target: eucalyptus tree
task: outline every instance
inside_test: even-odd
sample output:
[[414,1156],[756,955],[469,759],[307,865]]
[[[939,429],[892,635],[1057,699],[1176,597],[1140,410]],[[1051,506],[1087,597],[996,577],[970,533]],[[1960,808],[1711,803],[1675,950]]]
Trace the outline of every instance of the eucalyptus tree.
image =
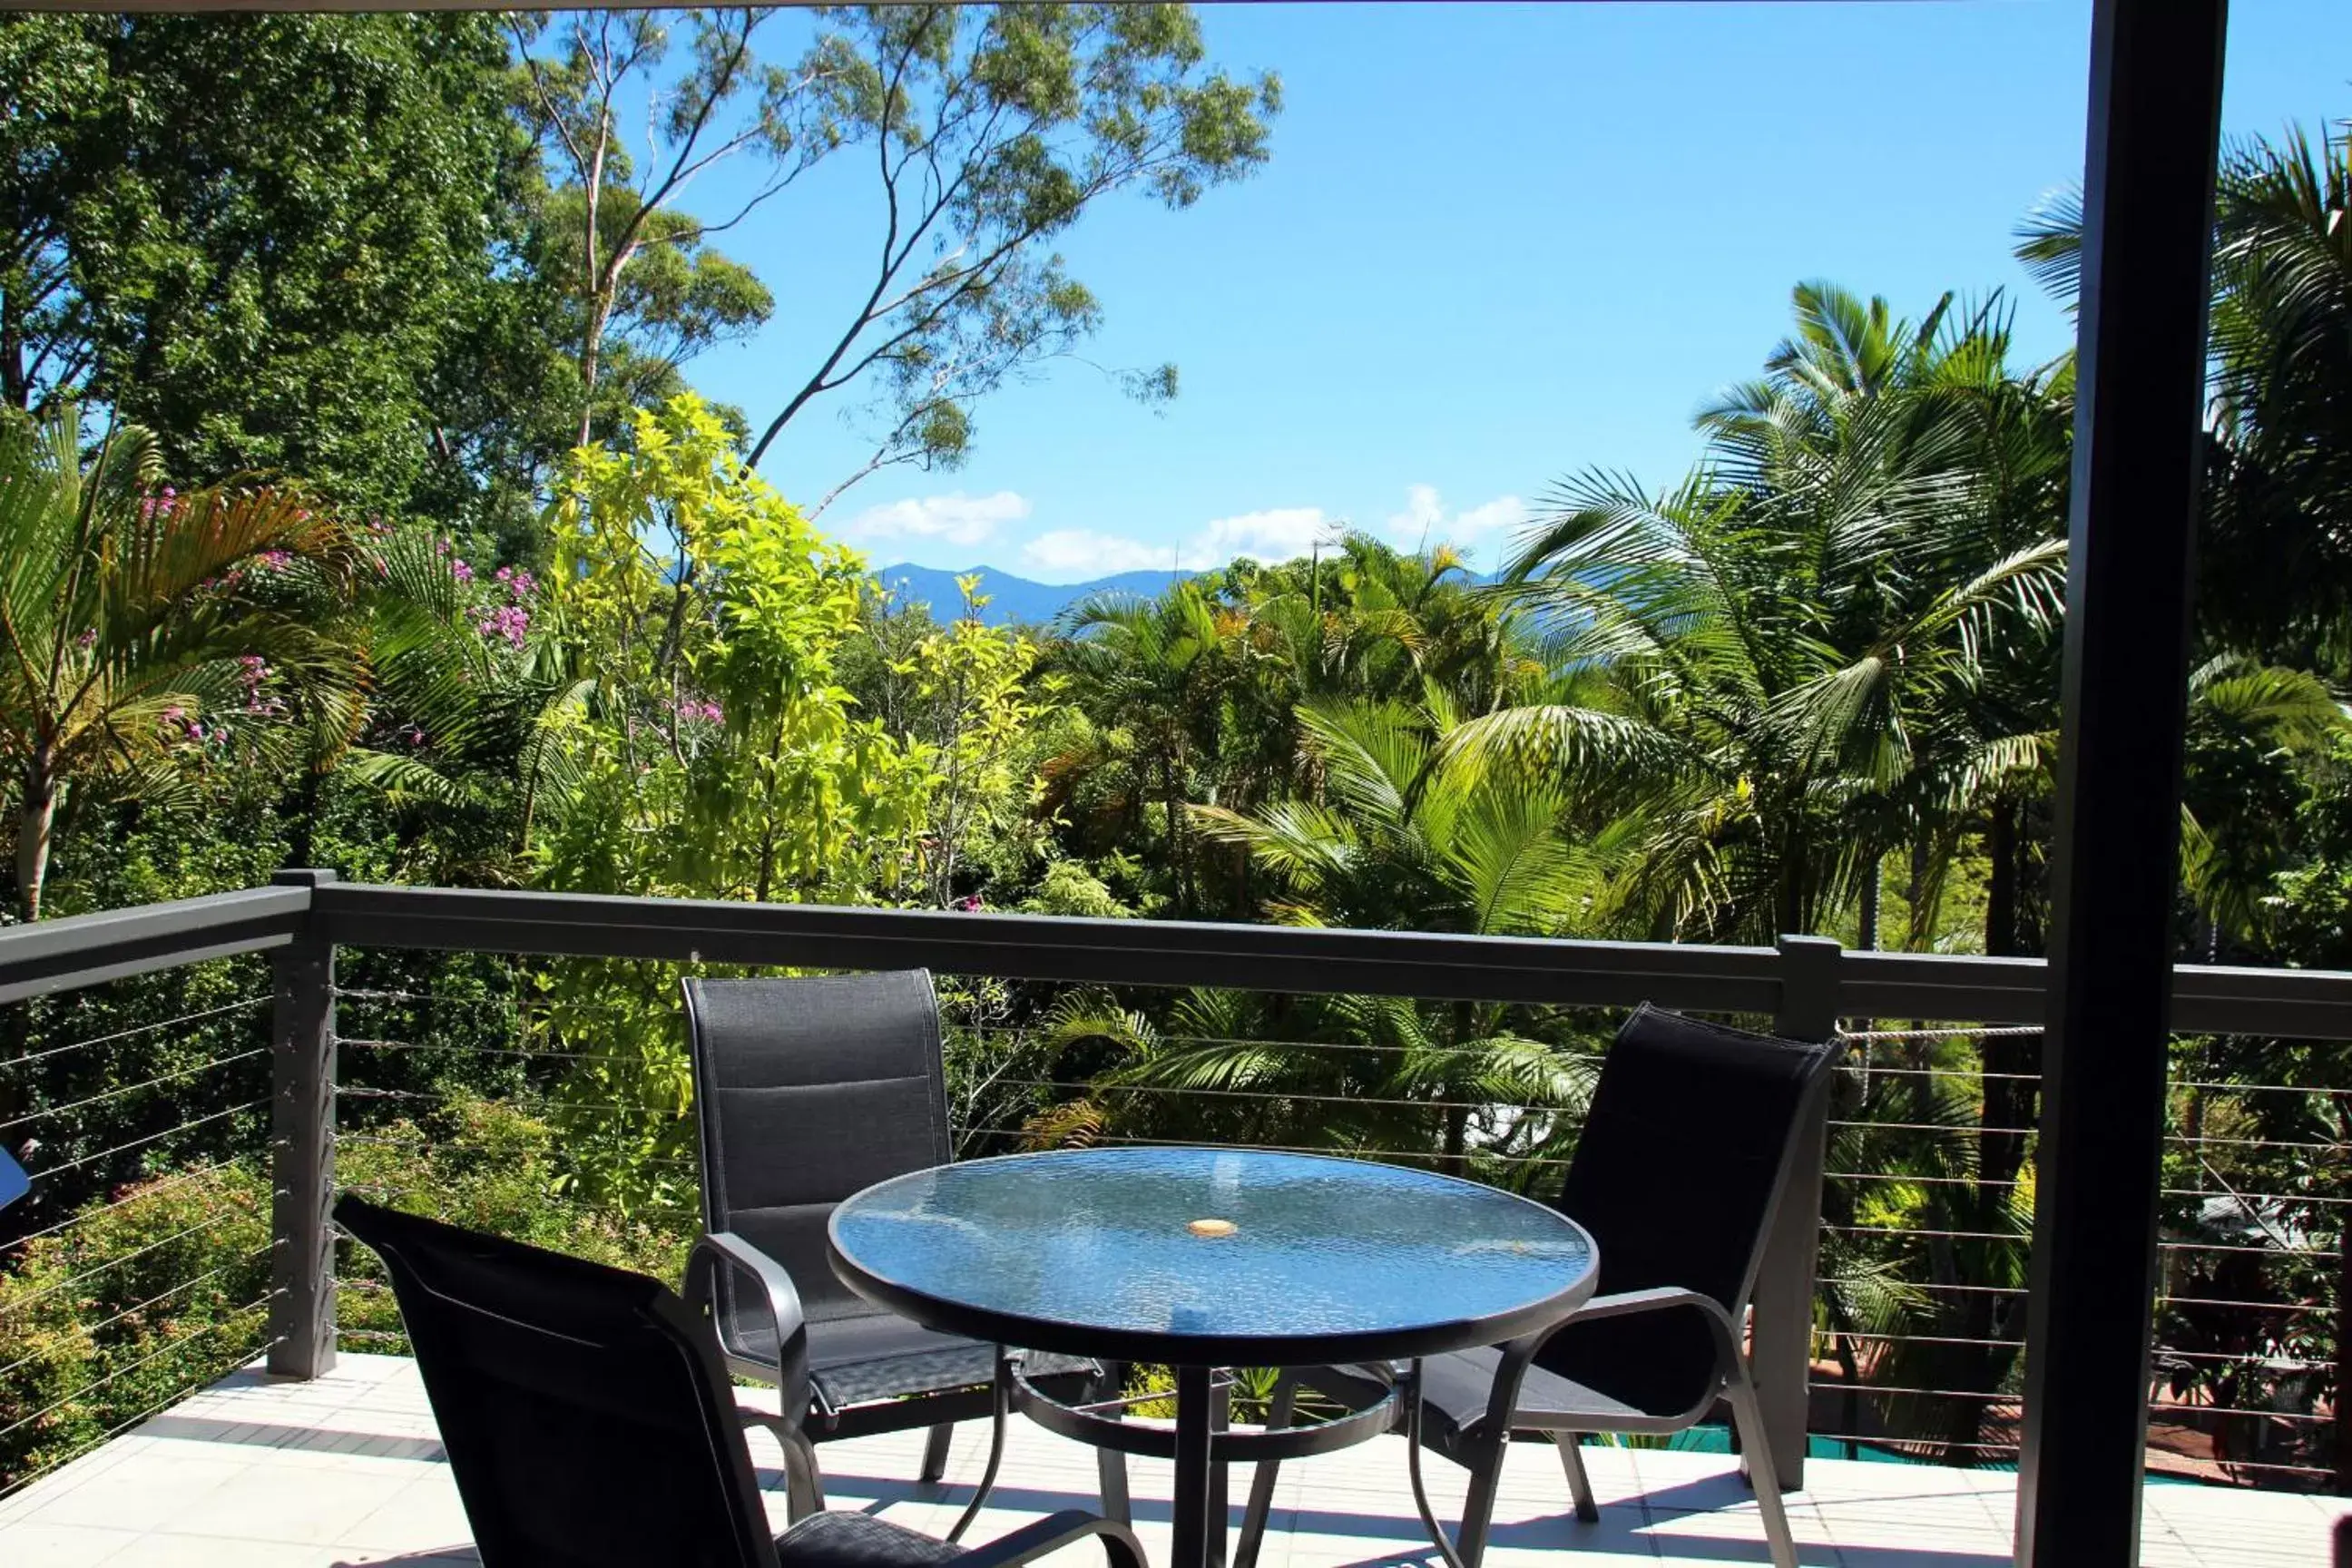
[[[756,464],[790,424],[820,399],[863,383],[869,393],[870,458],[843,486],[889,465],[953,466],[971,442],[974,405],[1040,360],[1068,353],[1100,326],[1100,303],[1048,247],[1096,203],[1125,190],[1143,191],[1173,211],[1192,205],[1210,187],[1247,176],[1266,162],[1271,121],[1281,107],[1280,81],[1269,72],[1241,79],[1209,63],[1198,18],[1187,5],[1087,4],[1041,7],[921,5],[851,7],[827,14],[810,52],[839,109],[827,127],[870,173],[882,226],[845,306],[816,330],[814,362],[782,377],[781,404],[750,446]],[[1120,377],[1129,391],[1150,399],[1174,395],[1176,370],[1165,365]]]
[[[816,167],[866,184],[873,226],[802,233],[797,265],[839,237],[849,281],[835,300],[796,289],[794,331],[807,356],[778,365],[772,404],[748,423],[750,459],[758,464],[793,421],[827,400],[854,398],[871,456],[809,509],[816,516],[847,485],[890,465],[953,466],[970,445],[975,405],[1038,361],[1069,353],[1100,326],[1101,305],[1050,248],[1097,201],[1135,189],[1176,210],[1262,165],[1281,89],[1270,73],[1242,79],[1210,63],[1197,17],[1183,5],[838,6],[795,15],[744,7],[666,15],[586,13],[548,35],[534,22],[513,23],[524,115],[559,174],[547,207],[548,263],[564,281],[581,394],[583,440],[595,426],[598,394],[615,370],[656,375],[712,342],[754,330],[775,308],[767,284],[715,247]],[[1150,399],[1173,395],[1173,366],[1117,375],[1127,390]],[[641,137],[625,131],[622,110],[647,98],[657,107]],[[702,175],[732,164],[724,195]],[[688,26],[691,45],[678,58],[672,34]]]

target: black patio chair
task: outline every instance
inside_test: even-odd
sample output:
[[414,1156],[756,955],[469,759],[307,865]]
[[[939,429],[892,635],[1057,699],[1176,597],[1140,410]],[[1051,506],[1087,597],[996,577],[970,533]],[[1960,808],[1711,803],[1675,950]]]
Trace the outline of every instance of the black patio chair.
[[[1599,1244],[1601,1293],[1552,1334],[1421,1363],[1417,1398],[1399,1401],[1419,1426],[1411,1474],[1417,1502],[1433,1538],[1444,1539],[1421,1481],[1418,1447],[1424,1445],[1470,1469],[1471,1479],[1454,1550],[1466,1568],[1476,1568],[1486,1545],[1502,1460],[1512,1433],[1543,1434],[1557,1445],[1580,1521],[1600,1517],[1578,1450],[1583,1434],[1665,1435],[1700,1424],[1721,1402],[1728,1404],[1776,1568],[1796,1568],[1796,1555],[1744,1346],[1741,1323],[1806,1120],[1828,1086],[1836,1049],[1733,1029],[1643,1006],[1623,1025],[1608,1057],[1555,1206],[1584,1226]],[[1378,1398],[1408,1367],[1346,1367],[1299,1370],[1277,1384],[1268,1425],[1287,1425],[1298,1384],[1353,1407]],[[1264,1529],[1277,1466],[1258,1466],[1235,1568],[1250,1568]]]
[[[992,1486],[1004,1444],[1004,1408],[994,1386],[1000,1348],[925,1329],[855,1296],[833,1273],[825,1227],[836,1204],[877,1181],[952,1160],[938,1007],[927,971],[805,978],[683,982],[695,1079],[705,1232],[688,1260],[686,1298],[709,1307],[729,1372],[783,1391],[778,1413],[744,1407],[744,1420],[769,1426],[785,1450],[788,1505],[794,1516],[824,1507],[815,1442],[929,1427],[920,1480],[941,1479],[955,1422],[992,1418],[993,1446],[977,1495],[950,1539],[960,1537]],[[1116,1396],[1125,1369],[1066,1356],[1026,1354],[1025,1374],[1061,1399]],[[1124,1523],[1129,1509],[1123,1458],[1099,1451],[1103,1511]]]
[[373,1205],[346,1194],[334,1207],[337,1223],[383,1258],[483,1568],[1013,1568],[1088,1535],[1101,1539],[1111,1568],[1146,1568],[1140,1549],[1127,1528],[1074,1510],[1034,1522],[984,1548],[966,1551],[862,1513],[814,1513],[772,1534],[726,1373],[699,1314],[657,1280]]

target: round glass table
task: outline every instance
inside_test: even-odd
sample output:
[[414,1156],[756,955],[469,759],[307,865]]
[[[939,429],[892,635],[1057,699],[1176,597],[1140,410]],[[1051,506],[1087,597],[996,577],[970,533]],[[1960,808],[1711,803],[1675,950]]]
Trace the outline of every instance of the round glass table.
[[1055,1430],[1129,1451],[1171,1453],[1176,1464],[1173,1568],[1202,1568],[1223,1551],[1222,1460],[1321,1452],[1391,1428],[1391,1413],[1370,1411],[1334,1424],[1262,1434],[1220,1433],[1213,1410],[1213,1369],[1406,1361],[1548,1332],[1593,1293],[1599,1253],[1589,1234],[1553,1209],[1475,1183],[1425,1172],[1324,1156],[1203,1148],[1122,1148],[1017,1155],[951,1164],[885,1181],[840,1204],[829,1223],[833,1268],[853,1290],[929,1328],[1004,1345],[1173,1367],[1178,1411],[1172,1436],[1024,1397],[1021,1407]]

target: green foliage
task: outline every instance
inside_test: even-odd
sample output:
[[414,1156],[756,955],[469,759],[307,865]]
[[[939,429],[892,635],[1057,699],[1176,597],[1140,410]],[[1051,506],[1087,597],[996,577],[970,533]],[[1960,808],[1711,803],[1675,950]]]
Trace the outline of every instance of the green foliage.
[[189,774],[210,762],[257,767],[326,759],[350,737],[362,656],[336,624],[351,566],[347,532],[292,489],[214,488],[181,497],[164,485],[152,437],[134,426],[111,429],[85,469],[78,446],[79,413],[69,402],[37,426],[20,418],[0,420],[0,752],[5,752],[17,825],[15,872],[23,918],[37,919],[56,814],[69,789],[114,790],[154,801],[184,793]]
[[13,1477],[59,1464],[149,1412],[248,1360],[264,1340],[269,1262],[269,1200],[267,1182],[242,1165],[181,1173],[135,1183],[94,1203],[68,1228],[25,1242],[0,1279],[0,1408],[10,1412],[0,1439],[0,1476]]
[[83,392],[153,428],[169,470],[205,480],[252,468],[297,473],[332,499],[362,507],[398,507],[421,480],[439,419],[422,395],[445,361],[469,346],[453,332],[493,282],[498,217],[484,208],[520,149],[500,90],[505,55],[492,18],[461,16],[177,16],[10,17],[0,45],[12,64],[6,152],[28,181],[12,184],[14,269],[0,269],[0,381],[16,405]]
[[[338,1173],[344,1188],[412,1213],[669,1280],[678,1281],[698,1223],[690,1205],[637,1215],[588,1204],[572,1195],[571,1138],[559,1123],[497,1100],[458,1097],[426,1119],[397,1121],[372,1130],[369,1140],[343,1151]],[[339,1297],[337,1321],[357,1350],[405,1354],[406,1346],[380,1260],[366,1247],[346,1242],[339,1247],[337,1276],[349,1283]]]

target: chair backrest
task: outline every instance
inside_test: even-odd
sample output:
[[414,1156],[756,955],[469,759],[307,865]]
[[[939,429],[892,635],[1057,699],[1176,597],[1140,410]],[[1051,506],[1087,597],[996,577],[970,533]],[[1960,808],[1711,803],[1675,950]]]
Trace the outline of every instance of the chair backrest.
[[[1838,1056],[1832,1044],[1795,1042],[1696,1020],[1643,1006],[1624,1024],[1607,1057],[1557,1205],[1592,1234],[1601,1250],[1600,1293],[1679,1287],[1711,1296],[1738,1320],[1752,1291],[1780,1196],[1789,1181],[1800,1134]],[[1697,1313],[1681,1310],[1570,1324],[1546,1344],[1538,1360],[1546,1367],[1654,1415],[1678,1414],[1708,1394],[1716,1379],[1713,1342]]]
[[696,1089],[704,1218],[708,1229],[734,1231],[785,1267],[813,1322],[877,1312],[838,1281],[826,1257],[826,1225],[835,1205],[877,1181],[947,1163],[952,1158],[937,1002],[929,972],[919,970],[806,978],[684,982]]
[[776,1553],[726,1375],[689,1308],[656,1280],[376,1206],[346,1194],[333,1210],[340,1226],[383,1258],[484,1568],[638,1568],[656,1563],[688,1568],[776,1568]]

